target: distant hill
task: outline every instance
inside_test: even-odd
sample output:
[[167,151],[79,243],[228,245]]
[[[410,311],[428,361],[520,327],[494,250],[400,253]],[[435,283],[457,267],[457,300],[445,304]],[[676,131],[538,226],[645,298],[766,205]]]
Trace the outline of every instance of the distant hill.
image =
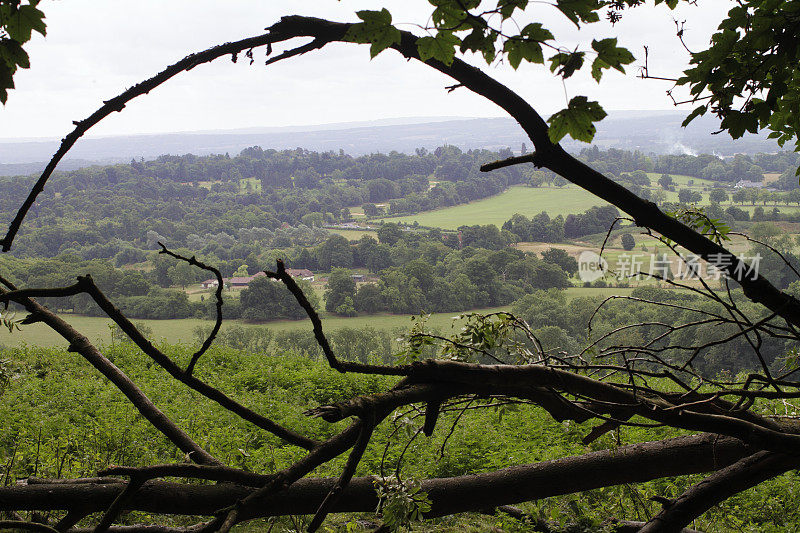
[[[400,119],[278,128],[253,128],[233,130],[87,138],[79,141],[59,168],[69,170],[94,162],[99,163],[127,162],[134,158],[151,159],[163,154],[186,154],[237,153],[249,146],[280,149],[301,147],[315,151],[342,150],[353,155],[390,151],[411,152],[420,147],[431,149],[444,144],[451,144],[463,149],[482,148],[494,149],[509,147],[518,151],[524,142],[530,147],[530,142],[516,122],[508,118],[470,118],[435,117]],[[657,153],[715,153],[721,155],[777,151],[777,144],[762,134],[734,141],[727,134],[711,135],[718,127],[717,121],[709,117],[702,117],[684,129],[679,126],[686,113],[675,111],[613,111],[599,125],[595,143],[603,149],[611,147]],[[26,140],[21,142],[0,140],[0,175],[26,174],[39,171],[59,145],[59,140]],[[588,145],[566,140],[565,147],[571,150],[579,150]]]

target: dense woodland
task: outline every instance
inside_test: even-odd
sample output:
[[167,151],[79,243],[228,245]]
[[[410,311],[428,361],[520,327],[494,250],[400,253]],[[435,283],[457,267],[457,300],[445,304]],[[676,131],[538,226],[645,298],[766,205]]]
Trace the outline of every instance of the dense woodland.
[[[171,246],[184,246],[196,250],[216,242],[222,249],[258,240],[280,248],[293,239],[319,240],[319,236],[276,232],[282,228],[317,227],[329,222],[349,220],[348,207],[386,203],[386,215],[418,212],[464,203],[494,195],[513,184],[562,185],[567,182],[551,172],[525,167],[510,167],[487,174],[479,172],[479,165],[510,155],[511,151],[472,150],[464,152],[452,145],[428,152],[422,148],[412,155],[395,152],[356,157],[334,152],[319,153],[306,150],[279,151],[250,147],[237,156],[164,156],[152,161],[134,161],[126,165],[100,166],[57,174],[39,199],[13,253],[19,256],[51,256],[67,251],[109,259],[126,248],[155,249],[159,239]],[[786,152],[721,159],[711,155],[651,155],[614,149],[601,151],[595,148],[582,150],[579,157],[637,193],[650,183],[641,173],[681,174],[713,180],[726,187],[740,180],[757,179],[766,172],[782,175],[774,186],[780,190],[798,189],[794,171],[799,163],[797,154]],[[32,178],[19,177],[0,181],[0,221],[10,220]],[[761,200],[753,197],[734,200],[750,203]],[[83,251],[85,247],[99,247],[95,252]]]
[[[213,317],[213,301],[190,301],[184,291],[171,290],[204,280],[203,272],[157,253],[160,242],[201,258],[220,269],[223,276],[252,275],[282,257],[293,267],[334,274],[324,304],[326,311],[346,316],[384,312],[397,313],[448,312],[507,305],[533,290],[569,287],[576,268],[570,258],[522,253],[507,246],[519,241],[556,243],[606,232],[620,214],[614,206],[594,207],[585,212],[553,217],[544,212],[531,218],[516,213],[502,226],[463,226],[456,232],[402,226],[382,220],[383,215],[414,212],[460,204],[499,193],[511,185],[563,187],[566,181],[551,172],[515,166],[488,174],[479,171],[480,164],[511,155],[511,150],[495,152],[443,146],[431,152],[420,149],[413,155],[397,153],[352,157],[341,152],[279,151],[250,147],[236,156],[164,156],[152,161],[132,161],[127,165],[98,166],[58,174],[37,202],[11,256],[2,258],[13,281],[29,286],[59,286],[87,271],[131,318]],[[709,193],[712,203],[705,211],[714,219],[731,221],[795,220],[796,216],[758,205],[752,214],[734,205],[721,209],[719,199],[745,204],[780,200],[800,201],[800,187],[782,193],[758,189],[729,189],[733,183],[772,172],[781,176],[774,185],[779,188],[798,183],[792,176],[799,156],[788,152],[722,159],[706,155],[654,155],[595,147],[581,151],[580,158],[607,172],[615,180],[645,198],[650,197],[669,210],[680,206],[666,202],[660,191],[677,190],[670,174],[704,177],[721,185]],[[226,317],[257,321],[304,317],[289,296],[260,281],[226,305]],[[361,206],[377,228],[377,238],[366,235],[355,243],[324,229],[324,225],[352,220],[348,207]],[[11,217],[30,178],[20,177],[0,182],[0,220]],[[103,313],[85,294],[49,301],[53,307],[93,317]],[[373,274],[373,284],[334,283],[349,268]],[[680,189],[679,202],[692,204],[703,197],[696,190]],[[662,173],[660,180],[651,179],[646,173]]]

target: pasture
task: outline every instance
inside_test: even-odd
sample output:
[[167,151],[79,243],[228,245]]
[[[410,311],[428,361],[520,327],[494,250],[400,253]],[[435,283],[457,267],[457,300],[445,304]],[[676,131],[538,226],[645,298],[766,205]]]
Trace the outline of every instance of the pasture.
[[334,228],[326,228],[328,232],[335,234],[342,235],[350,241],[358,241],[362,236],[367,235],[377,239],[377,230],[362,230]]
[[[195,342],[194,330],[199,327],[212,327],[213,321],[202,319],[143,320],[132,319],[135,324],[141,324],[152,330],[153,342],[164,341],[171,344]],[[385,314],[351,317],[326,316],[326,313],[322,313],[324,328],[329,331],[345,327],[357,328],[368,326],[381,330],[408,329],[412,324],[410,316]],[[23,325],[22,330],[10,333],[5,328],[0,333],[0,346],[15,347],[25,345],[66,347],[67,343],[59,335],[43,324]],[[61,314],[65,320],[97,344],[111,344],[111,322],[109,318]],[[224,323],[223,327],[235,325],[257,328],[267,328],[277,331],[300,329],[313,330],[310,320],[283,320],[260,324],[250,324],[237,320],[229,320]],[[449,331],[453,323],[453,318],[460,313],[433,313],[428,321],[431,327],[445,331]],[[474,311],[488,313],[508,309],[506,308],[488,308]]]
[[[213,326],[213,321],[201,319],[142,320],[132,319],[135,324],[141,324],[152,330],[153,342],[182,343],[196,343],[194,332],[197,327],[207,328]],[[406,330],[412,325],[411,315],[394,315],[386,313],[352,317],[339,317],[322,312],[323,326],[326,332],[346,327],[357,328],[368,326],[380,330],[394,331],[399,329]],[[20,347],[24,345],[66,347],[67,343],[61,337],[44,324],[22,325],[22,330],[10,333],[5,329],[0,330],[0,347]],[[67,314],[59,315],[95,343],[105,345],[111,344],[111,320],[103,317],[91,317]],[[304,329],[311,331],[312,327],[309,320],[283,320],[260,324],[251,324],[236,320],[227,320],[223,325],[223,329],[234,325],[255,328],[267,328],[277,331]],[[566,290],[566,297],[571,298],[582,296],[607,296],[613,294],[628,294],[631,289],[617,288],[593,288],[573,287]],[[462,313],[432,313],[427,322],[430,327],[447,333],[459,323],[453,319]],[[510,306],[478,309],[467,312],[477,312],[486,314],[510,309]]]
[[[518,185],[510,187],[498,195],[466,204],[413,214],[393,217],[380,217],[383,221],[410,224],[416,222],[422,226],[453,230],[463,225],[494,224],[499,227],[515,213],[519,213],[529,217],[545,211],[552,217],[582,212],[594,206],[608,205],[603,201],[574,185],[559,187],[545,187],[535,188]],[[709,191],[720,183],[709,180],[682,175],[673,175],[675,191],[665,191],[667,202],[678,202],[678,190],[685,188],[695,190],[703,194],[703,200],[697,205],[710,206]],[[751,214],[758,205],[767,210],[777,207],[784,213],[795,213],[800,211],[800,207],[770,202],[766,204],[749,205],[734,204],[729,200],[720,204],[724,208],[735,205]],[[651,191],[662,190],[657,181],[661,174],[657,173],[647,173],[651,180]],[[728,190],[729,195],[733,192]]]
[[519,213],[529,217],[545,211],[552,217],[585,211],[593,206],[606,205],[604,201],[597,198],[588,192],[573,185],[559,187],[545,187],[535,188],[523,186],[512,186],[501,194],[466,204],[411,215],[395,217],[382,217],[386,222],[401,222],[409,224],[416,222],[423,226],[454,230],[463,225],[494,224],[499,227],[515,213]]

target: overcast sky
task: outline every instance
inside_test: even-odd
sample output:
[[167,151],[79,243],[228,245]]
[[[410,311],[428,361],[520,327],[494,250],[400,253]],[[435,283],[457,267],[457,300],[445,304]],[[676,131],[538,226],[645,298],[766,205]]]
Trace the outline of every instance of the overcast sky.
[[[7,105],[0,108],[0,138],[60,137],[72,130],[72,121],[85,118],[109,98],[187,55],[220,43],[263,33],[263,29],[288,13],[309,15],[354,22],[356,9],[376,9],[378,2],[350,0],[225,0],[113,0],[44,0],[41,5],[47,16],[48,37],[35,36],[27,48],[31,57],[32,69],[19,71]],[[443,88],[453,82],[426,66],[404,60],[389,50],[370,62],[367,46],[336,44],[298,58],[263,67],[264,51],[257,51],[255,65],[223,58],[180,75],[148,95],[135,100],[121,113],[115,113],[91,131],[95,135],[129,134],[317,124],[401,117],[436,116],[486,117],[503,116],[495,105],[462,89],[449,94]],[[685,6],[675,13],[662,6],[639,8],[629,13],[613,28],[604,21],[578,36],[571,25],[546,3],[536,4],[519,24],[538,19],[554,30],[563,45],[574,48],[579,38],[585,49],[593,38],[616,36],[639,57],[643,44],[650,47],[650,68],[653,75],[675,76],[685,66],[688,56],[675,37],[674,17],[686,21],[686,43],[693,49],[703,48],[731,3],[727,0],[707,0],[698,7]],[[516,72],[502,65],[483,68],[527,98],[545,116],[565,106],[567,98],[583,93],[610,110],[672,109],[665,82],[635,79],[638,68],[628,68],[629,75],[607,74],[599,85],[587,75],[576,75],[564,85],[542,66],[524,65]],[[419,32],[413,23],[424,24],[431,8],[424,0],[389,0],[380,4],[387,6],[404,29]]]

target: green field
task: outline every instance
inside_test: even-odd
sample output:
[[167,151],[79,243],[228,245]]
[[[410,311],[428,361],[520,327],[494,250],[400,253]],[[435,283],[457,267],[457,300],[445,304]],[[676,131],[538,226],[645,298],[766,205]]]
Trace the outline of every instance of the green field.
[[350,241],[358,241],[362,236],[367,235],[377,239],[377,232],[374,230],[364,230],[334,229],[328,228],[327,231],[336,234],[341,235],[345,237]]
[[[499,227],[515,213],[519,213],[529,217],[544,211],[552,217],[582,212],[593,206],[608,205],[588,192],[574,185],[568,185],[560,188],[554,187],[533,188],[524,186],[512,186],[501,194],[466,204],[410,215],[394,217],[381,217],[388,222],[417,223],[422,226],[454,230],[463,225],[494,224]],[[699,205],[710,205],[707,192],[717,184],[713,181],[681,175],[672,175],[675,185],[675,191],[665,191],[667,202],[678,202],[678,190],[685,187],[703,193],[703,200]],[[784,213],[796,212],[800,211],[800,207],[769,203],[767,205],[757,204],[768,210],[777,207]],[[721,203],[723,208],[734,205],[752,214],[756,206],[735,204],[729,201]],[[647,173],[652,182],[651,190],[661,189],[656,182],[661,174]]]
[[436,227],[444,229],[456,229],[461,225],[492,224],[500,226],[514,214],[519,213],[529,217],[545,211],[552,217],[585,211],[593,206],[606,205],[604,201],[599,199],[588,192],[572,184],[560,188],[554,187],[533,188],[524,186],[513,186],[499,195],[462,205],[400,217],[385,217],[384,220],[391,222],[418,223],[423,226]]
[[[133,319],[134,324],[143,324],[152,330],[153,341],[165,341],[169,343],[186,343],[195,341],[193,331],[198,327],[209,327],[213,325],[213,321],[202,319],[145,320]],[[385,314],[351,317],[326,316],[323,312],[323,327],[329,331],[345,327],[358,328],[368,326],[381,330],[408,329],[412,324],[410,316]],[[13,347],[25,345],[66,347],[67,343],[61,337],[48,327],[42,324],[24,325],[21,330],[10,333],[5,329],[0,330],[0,346]],[[61,314],[63,318],[92,341],[99,344],[111,344],[110,319],[101,317],[90,317],[66,314]],[[311,331],[311,323],[307,320],[286,320],[257,325],[249,324],[236,320],[225,321],[223,328],[235,325],[257,328],[267,328],[277,331],[304,329]],[[628,294],[631,289],[615,288],[588,288],[577,287],[566,290],[566,296],[570,298],[581,296],[607,296],[613,294]],[[457,312],[432,314],[427,322],[431,327],[446,332],[454,325],[453,318],[461,314]],[[510,309],[509,307],[476,309],[474,312],[488,313]]]
[[[254,178],[243,178],[239,180],[240,192],[255,193],[260,193],[262,190],[262,183],[260,179]],[[250,188],[248,189],[248,184]]]
[[[143,324],[152,330],[154,341],[165,341],[169,343],[194,342],[193,332],[198,326],[209,327],[213,325],[213,321],[201,319],[144,320],[133,319],[134,324]],[[382,330],[392,330],[398,328],[407,328],[411,326],[410,316],[400,315],[380,314],[367,316],[351,317],[323,316],[323,326],[327,331],[347,327],[357,328],[367,326]],[[14,347],[26,344],[40,346],[68,346],[61,337],[44,324],[25,325],[21,331],[10,333],[4,329],[0,333],[0,346]],[[91,340],[99,344],[109,344],[111,340],[110,319],[106,318],[61,314],[63,318]],[[272,329],[278,331],[297,329],[313,329],[309,320],[283,320],[260,325],[247,324],[237,320],[225,321],[224,327],[234,325]],[[428,322],[432,327],[443,330],[449,330],[457,313],[433,313]],[[508,308],[489,308],[475,311],[487,313]]]

